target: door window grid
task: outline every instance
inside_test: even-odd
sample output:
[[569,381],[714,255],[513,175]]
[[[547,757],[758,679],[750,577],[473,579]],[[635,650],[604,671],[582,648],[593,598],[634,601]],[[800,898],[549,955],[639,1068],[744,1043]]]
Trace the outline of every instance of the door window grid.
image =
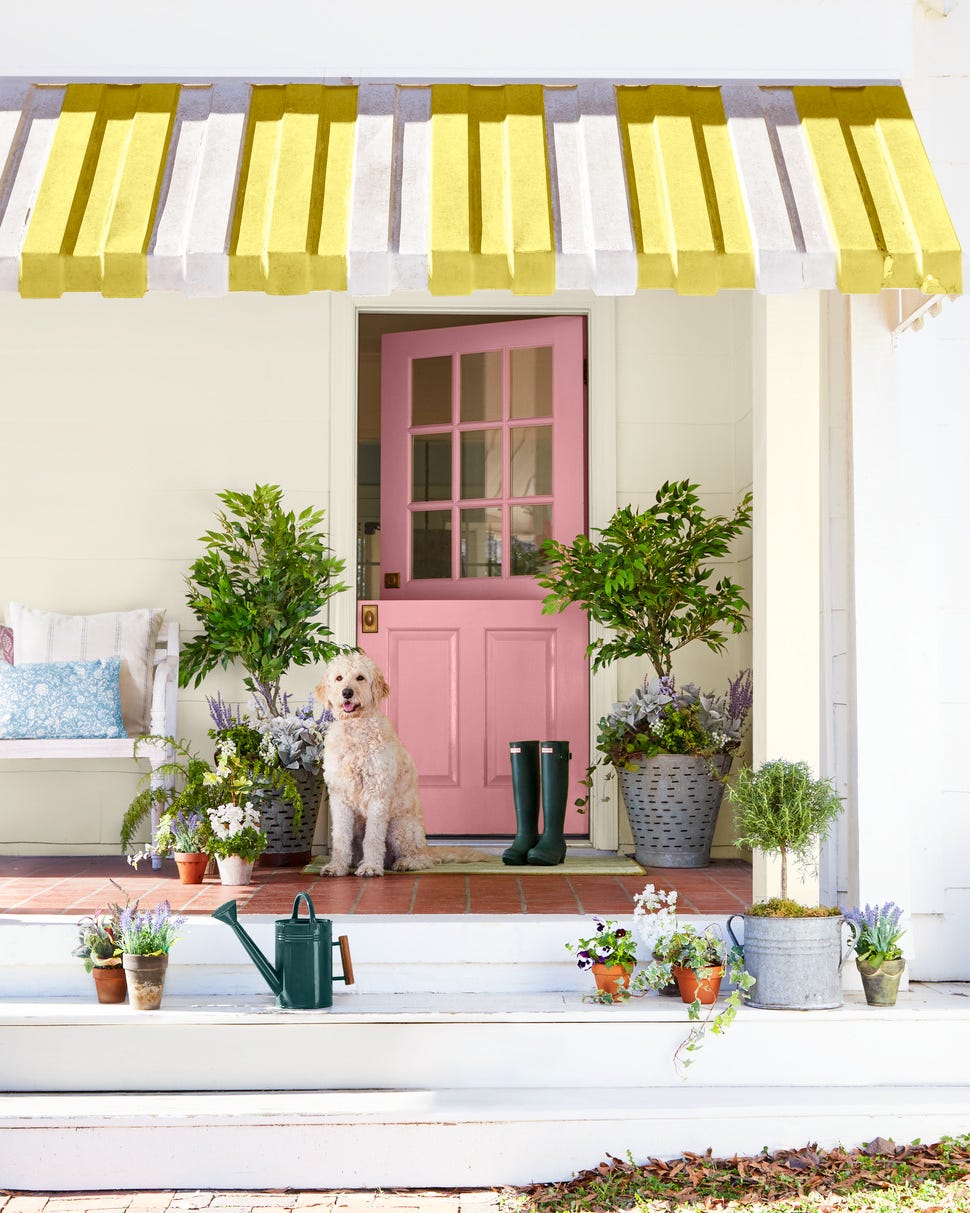
[[[410,438],[411,478],[411,579],[448,578],[455,580],[481,576],[525,576],[537,571],[539,546],[552,532],[552,347],[517,347],[479,353],[413,360]],[[431,381],[441,386],[450,379],[442,363],[451,362],[451,426],[444,424],[444,401],[418,404],[413,395],[419,384]],[[443,456],[447,439],[451,451],[450,485],[440,468],[435,478],[429,473],[430,452]],[[469,435],[501,433],[501,463],[495,459],[495,442],[475,443]],[[530,407],[521,387],[515,396],[516,382],[531,377],[535,384],[535,406]],[[490,380],[474,392],[469,389],[472,367],[477,367]],[[483,473],[477,478],[473,465],[476,447],[485,454]],[[499,354],[501,358],[501,413],[498,417],[496,378]],[[445,571],[445,534],[451,537],[451,570]],[[418,374],[413,365],[419,362],[435,364]],[[465,489],[485,489],[484,495],[466,495]],[[421,519],[422,513],[438,516]]]

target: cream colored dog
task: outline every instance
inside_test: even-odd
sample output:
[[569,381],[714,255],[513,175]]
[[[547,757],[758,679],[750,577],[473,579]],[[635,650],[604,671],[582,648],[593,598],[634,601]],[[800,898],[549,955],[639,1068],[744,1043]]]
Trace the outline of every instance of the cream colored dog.
[[331,817],[331,857],[322,874],[333,876],[346,876],[354,864],[357,876],[382,876],[386,867],[397,872],[418,870],[447,862],[473,862],[491,857],[485,852],[466,847],[427,847],[415,763],[379,706],[391,691],[380,669],[364,653],[350,652],[330,662],[315,695],[335,716],[326,733],[324,767]]

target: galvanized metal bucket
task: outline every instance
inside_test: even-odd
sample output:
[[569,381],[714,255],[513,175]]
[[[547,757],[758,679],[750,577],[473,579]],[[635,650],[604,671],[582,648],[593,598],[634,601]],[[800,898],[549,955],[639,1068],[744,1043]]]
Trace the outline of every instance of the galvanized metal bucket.
[[659,754],[653,757],[632,759],[627,770],[620,770],[619,775],[623,798],[633,837],[637,862],[644,866],[690,868],[707,866],[724,789],[723,779],[731,764],[731,755],[702,756]]
[[[734,944],[743,949],[745,970],[756,980],[749,994],[749,1004],[754,1007],[805,1010],[838,1008],[843,1004],[841,970],[851,946],[843,952],[843,926],[848,926],[854,937],[854,928],[841,915],[798,918],[777,918],[734,914],[727,922],[727,930]],[[739,941],[731,924],[742,918],[744,926],[743,940]]]

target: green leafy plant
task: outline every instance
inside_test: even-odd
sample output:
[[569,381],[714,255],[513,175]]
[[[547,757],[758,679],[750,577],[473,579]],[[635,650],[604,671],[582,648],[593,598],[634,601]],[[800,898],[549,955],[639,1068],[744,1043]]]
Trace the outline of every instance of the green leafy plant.
[[640,512],[629,505],[617,511],[595,541],[581,534],[569,545],[547,539],[543,545],[545,566],[537,577],[539,584],[550,591],[543,603],[543,613],[563,611],[570,603],[578,603],[592,620],[610,630],[612,636],[595,638],[587,648],[594,671],[624,657],[647,656],[659,678],[670,678],[673,653],[696,639],[715,652],[723,652],[728,634],[744,632],[749,605],[732,579],[726,576],[712,582],[713,570],[709,562],[727,558],[732,541],[751,524],[751,495],[747,493],[731,516],[707,516],[696,495],[697,484],[687,481],[665,482],[657,492],[654,505]]
[[86,972],[91,972],[94,967],[116,967],[121,964],[122,948],[120,919],[123,912],[131,904],[127,893],[124,907],[119,903],[109,903],[106,908],[100,908],[90,915],[83,916],[78,922],[78,944],[71,954],[83,960]]
[[[154,853],[165,854],[175,849],[171,823],[177,815],[196,813],[210,823],[210,811],[226,804],[239,804],[275,790],[294,803],[294,827],[299,828],[302,812],[299,790],[290,771],[280,767],[276,751],[265,743],[258,730],[250,726],[236,725],[232,730],[209,730],[216,747],[215,766],[197,755],[185,740],[153,735],[136,739],[135,754],[143,747],[164,747],[169,757],[156,768],[156,780],[146,771],[122,820],[120,839],[123,851],[131,848],[136,830],[155,806],[160,810],[159,831],[149,846],[128,856],[133,867]],[[169,786],[158,786],[157,777],[164,779]]]
[[790,856],[804,866],[812,863],[815,844],[825,838],[844,805],[828,779],[815,779],[806,763],[776,759],[764,763],[756,770],[746,767],[739,772],[736,784],[726,792],[735,809],[736,843],[738,847],[756,848],[768,854],[778,854],[781,859],[781,899],[788,899],[788,861]]
[[192,565],[186,580],[188,604],[201,630],[186,643],[180,656],[180,686],[198,685],[214,668],[238,662],[245,672],[244,684],[251,693],[263,701],[268,715],[279,715],[283,709],[281,680],[291,666],[330,661],[341,649],[331,640],[332,632],[320,616],[331,598],[348,587],[337,579],[345,564],[333,555],[320,528],[325,511],[306,509],[297,514],[282,507],[282,490],[276,485],[256,485],[252,493],[226,491],[217,495],[226,508],[217,512],[217,527],[200,537],[207,550]]

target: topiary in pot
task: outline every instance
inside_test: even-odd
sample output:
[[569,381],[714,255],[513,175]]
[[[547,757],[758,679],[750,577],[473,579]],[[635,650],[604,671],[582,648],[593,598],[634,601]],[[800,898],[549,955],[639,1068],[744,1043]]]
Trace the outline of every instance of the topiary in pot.
[[745,630],[748,604],[729,576],[715,580],[711,562],[728,557],[731,544],[751,523],[751,495],[746,495],[731,516],[707,515],[698,500],[696,483],[664,482],[648,510],[619,509],[595,540],[581,534],[569,545],[550,540],[544,544],[545,568],[537,580],[550,591],[542,608],[549,614],[576,602],[592,620],[610,630],[608,636],[595,638],[587,648],[594,671],[624,657],[647,657],[658,675],[599,721],[597,747],[602,757],[587,771],[587,788],[599,763],[611,763],[619,773],[638,861],[646,865],[700,867],[708,862],[726,775],[750,706],[750,678],[743,672],[721,697],[689,685],[676,689],[672,673],[672,654],[695,640],[721,653],[729,636]]
[[[735,785],[726,795],[734,807],[737,845],[781,856],[781,896],[751,907],[743,916],[745,968],[756,981],[750,996],[751,1006],[793,1009],[824,1009],[842,1005],[841,983],[843,918],[838,907],[803,906],[789,898],[789,858],[793,858],[803,866],[812,864],[815,846],[826,837],[844,805],[828,779],[814,778],[807,764],[778,759],[766,762],[756,770],[742,768]],[[730,925],[742,915],[733,915],[727,927],[735,944],[739,944]]]

